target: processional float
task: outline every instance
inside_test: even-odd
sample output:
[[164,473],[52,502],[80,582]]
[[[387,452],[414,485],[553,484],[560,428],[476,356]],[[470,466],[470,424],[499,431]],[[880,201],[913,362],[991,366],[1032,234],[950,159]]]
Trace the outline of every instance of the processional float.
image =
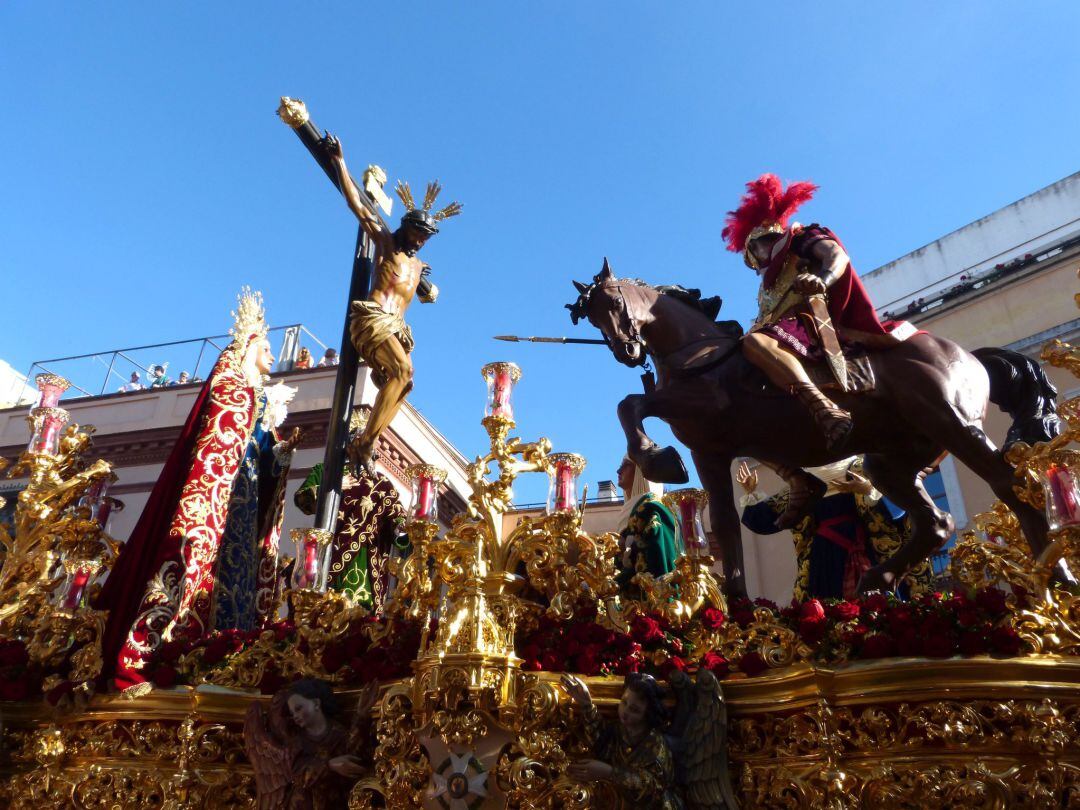
[[[721,681],[727,716],[726,773],[699,775],[706,790],[690,807],[720,807],[729,781],[741,807],[1058,807],[1080,802],[1080,598],[1052,578],[1057,563],[1080,564],[1080,398],[1059,407],[1068,429],[1049,443],[1011,448],[1018,492],[1050,518],[1052,544],[1038,560],[1030,558],[1015,518],[1000,504],[981,516],[953,549],[949,590],[904,602],[882,594],[827,605],[815,600],[781,609],[764,600],[726,603],[702,526],[705,494],[694,489],[668,493],[686,548],[672,575],[637,574],[633,599],[619,593],[614,577],[617,536],[585,532],[577,484],[585,459],[516,437],[511,393],[521,371],[508,362],[485,365],[487,451],[468,466],[468,509],[440,536],[438,498],[445,472],[424,464],[411,469],[413,500],[406,529],[412,552],[393,566],[398,583],[383,617],[326,588],[327,525],[297,531],[298,556],[310,561],[287,594],[295,621],[194,644],[169,665],[156,690],[134,700],[92,693],[100,668],[101,615],[87,599],[110,566],[116,543],[105,534],[113,473],[105,461],[89,461],[93,429],[70,424],[59,402],[65,381],[39,376],[40,403],[29,412],[31,442],[6,474],[24,481],[11,527],[0,525],[0,686],[4,755],[0,799],[8,807],[255,807],[254,774],[244,754],[242,721],[249,704],[299,676],[323,678],[353,699],[364,680],[382,684],[374,711],[375,749],[370,773],[351,788],[349,807],[616,807],[621,797],[608,782],[581,782],[569,776],[573,763],[589,754],[581,718],[560,681],[565,672],[581,673],[602,715],[612,715],[627,672],[706,671]],[[530,472],[550,476],[550,493],[545,513],[511,520],[513,482]],[[1055,341],[1044,348],[1043,359],[1080,377],[1080,349]]]

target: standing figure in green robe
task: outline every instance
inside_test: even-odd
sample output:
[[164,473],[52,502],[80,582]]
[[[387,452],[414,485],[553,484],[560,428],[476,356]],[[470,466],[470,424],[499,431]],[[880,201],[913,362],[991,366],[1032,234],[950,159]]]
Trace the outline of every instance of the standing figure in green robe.
[[[358,474],[347,460],[342,483],[342,496],[337,518],[328,581],[329,589],[344,593],[378,614],[382,612],[388,589],[387,561],[401,534],[406,514],[395,487],[384,475],[361,470]],[[305,514],[314,514],[324,465],[317,463],[294,496],[294,503]],[[369,406],[361,406],[354,413],[350,423],[350,433],[357,436],[363,428]]]
[[675,516],[661,501],[662,485],[647,481],[629,457],[625,457],[617,470],[617,483],[623,491],[624,501],[618,524],[621,552],[616,561],[617,571],[616,579],[623,591],[631,587],[630,581],[638,572],[646,572],[656,577],[670,573],[680,552],[677,539]]

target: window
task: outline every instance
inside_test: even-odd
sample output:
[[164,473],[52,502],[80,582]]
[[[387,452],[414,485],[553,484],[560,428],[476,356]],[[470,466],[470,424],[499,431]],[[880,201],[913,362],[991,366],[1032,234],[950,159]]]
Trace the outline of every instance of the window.
[[[948,499],[945,490],[944,481],[940,469],[936,469],[933,473],[924,479],[924,487],[937,507],[943,511],[950,512]],[[955,543],[956,537],[955,531],[943,547],[936,552],[931,558],[931,565],[935,576],[943,575],[949,561],[948,550]]]

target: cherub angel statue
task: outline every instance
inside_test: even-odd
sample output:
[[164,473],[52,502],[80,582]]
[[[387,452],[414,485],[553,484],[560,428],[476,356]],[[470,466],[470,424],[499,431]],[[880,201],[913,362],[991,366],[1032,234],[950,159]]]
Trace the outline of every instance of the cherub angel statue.
[[562,676],[562,687],[583,712],[587,738],[598,758],[574,762],[568,767],[567,775],[580,781],[605,781],[612,784],[625,806],[651,810],[734,810],[737,806],[727,767],[726,742],[726,711],[718,682],[710,671],[700,670],[695,684],[682,672],[673,673],[672,684],[678,701],[674,718],[669,722],[660,685],[652,676],[637,673],[626,676],[616,722],[605,721],[596,709],[586,683],[572,674]]
[[370,685],[361,692],[351,726],[348,730],[338,719],[338,708],[329,684],[320,680],[303,678],[275,694],[268,707],[257,701],[248,709],[244,726],[245,749],[255,772],[258,810],[327,810],[346,807],[351,786],[368,772],[361,755],[370,762],[370,713],[378,693],[378,685]]

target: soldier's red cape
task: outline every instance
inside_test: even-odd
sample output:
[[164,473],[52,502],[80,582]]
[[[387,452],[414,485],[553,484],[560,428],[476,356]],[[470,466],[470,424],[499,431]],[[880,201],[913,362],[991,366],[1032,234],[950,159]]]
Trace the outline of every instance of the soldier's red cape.
[[[881,322],[863,284],[849,261],[847,267],[840,277],[829,287],[827,298],[829,312],[835,328],[851,333],[856,332],[879,336],[887,336],[901,323],[897,321]],[[772,259],[763,276],[763,284],[767,289],[772,287],[792,250],[798,255],[808,256],[810,248],[819,241],[833,240],[843,249],[843,244],[829,228],[814,224],[804,227],[794,226],[795,231],[782,249]]]

